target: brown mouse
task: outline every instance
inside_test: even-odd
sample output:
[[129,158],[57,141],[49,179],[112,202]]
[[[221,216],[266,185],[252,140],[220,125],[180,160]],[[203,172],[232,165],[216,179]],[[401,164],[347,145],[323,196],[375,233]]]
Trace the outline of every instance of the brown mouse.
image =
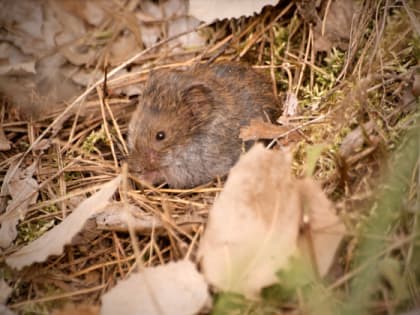
[[239,63],[226,62],[209,65],[198,65],[185,70],[163,70],[152,74],[145,86],[137,107],[131,119],[128,130],[129,160],[130,171],[137,173],[145,180],[154,184],[166,182],[172,187],[177,188],[192,187],[209,181],[217,176],[225,175],[240,156],[242,145],[239,135],[240,128],[249,124],[251,119],[260,118],[265,120],[272,119],[280,108],[272,90],[271,82],[268,77],[249,66]]

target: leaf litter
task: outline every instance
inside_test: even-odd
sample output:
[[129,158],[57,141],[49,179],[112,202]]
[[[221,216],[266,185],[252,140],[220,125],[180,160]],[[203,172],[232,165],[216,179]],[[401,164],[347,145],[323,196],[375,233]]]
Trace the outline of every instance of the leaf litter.
[[122,280],[112,289],[102,297],[102,304],[101,315],[108,315],[120,313],[127,314],[141,314],[160,315],[171,314],[188,315],[197,314],[206,304],[210,298],[207,285],[203,277],[197,270],[195,265],[191,262],[187,260],[172,262],[161,266],[144,268],[137,273],[131,274],[129,278]]
[[[311,180],[294,180],[291,170],[291,154],[264,149],[260,144],[251,149],[232,169],[223,191],[216,200],[209,214],[209,221],[199,247],[199,257],[204,274],[207,280],[218,289],[222,291],[239,293],[252,298],[258,297],[261,289],[277,282],[276,274],[279,270],[287,269],[291,258],[298,253],[298,245],[304,243],[304,237],[299,232],[303,223],[302,218],[307,217],[312,236],[311,241],[316,259],[314,263],[320,274],[324,276],[328,270],[345,231],[343,224],[335,214],[334,209],[319,187]],[[311,251],[306,247],[300,246],[300,252],[307,255]]]
[[[0,248],[6,248],[13,242],[17,235],[17,225],[20,219],[24,217],[29,210],[29,206],[35,203],[38,197],[38,192],[39,186],[37,181],[33,177],[37,163],[33,163],[32,165],[23,170],[19,169],[17,164],[12,164],[9,168],[6,174],[1,189],[2,199],[2,206],[7,202],[7,206],[4,213],[1,213],[0,220],[1,225],[0,230]],[[5,201],[6,196],[10,196],[11,200]]]
[[63,221],[61,224],[57,225],[37,239],[6,258],[6,263],[17,270],[36,262],[42,262],[51,255],[57,255],[61,254],[65,245],[70,243],[73,237],[81,230],[88,219],[94,214],[106,206],[112,196],[120,184],[120,177],[119,176],[102,186],[101,190],[91,196],[79,204],[77,208],[67,217]]

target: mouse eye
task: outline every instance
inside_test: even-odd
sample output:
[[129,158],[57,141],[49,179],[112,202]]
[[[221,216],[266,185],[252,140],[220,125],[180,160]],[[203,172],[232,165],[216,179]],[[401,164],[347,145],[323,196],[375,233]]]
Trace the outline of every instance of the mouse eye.
[[156,140],[160,141],[165,139],[166,136],[165,133],[166,132],[160,131],[156,133]]

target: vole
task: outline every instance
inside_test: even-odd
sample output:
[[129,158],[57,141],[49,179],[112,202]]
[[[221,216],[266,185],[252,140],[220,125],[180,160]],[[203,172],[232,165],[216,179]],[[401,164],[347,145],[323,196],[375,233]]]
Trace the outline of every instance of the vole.
[[239,135],[240,128],[249,124],[251,119],[273,119],[279,109],[278,102],[273,92],[270,79],[250,66],[240,63],[224,62],[210,65],[200,65],[191,67],[185,70],[161,70],[150,75],[128,127],[129,167],[130,171],[139,174],[142,179],[154,184],[166,182],[173,188],[188,188],[205,183],[216,177],[225,175],[240,156],[242,145]]

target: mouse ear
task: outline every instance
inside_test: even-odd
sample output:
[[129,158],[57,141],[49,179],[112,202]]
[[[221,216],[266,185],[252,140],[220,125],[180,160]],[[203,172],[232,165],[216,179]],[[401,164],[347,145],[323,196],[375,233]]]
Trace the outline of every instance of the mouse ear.
[[184,114],[190,116],[185,118],[191,118],[194,122],[199,123],[204,121],[209,118],[214,102],[213,96],[211,88],[204,83],[198,82],[199,83],[194,83],[184,88],[181,92],[181,102],[187,106],[182,106],[188,111]]

